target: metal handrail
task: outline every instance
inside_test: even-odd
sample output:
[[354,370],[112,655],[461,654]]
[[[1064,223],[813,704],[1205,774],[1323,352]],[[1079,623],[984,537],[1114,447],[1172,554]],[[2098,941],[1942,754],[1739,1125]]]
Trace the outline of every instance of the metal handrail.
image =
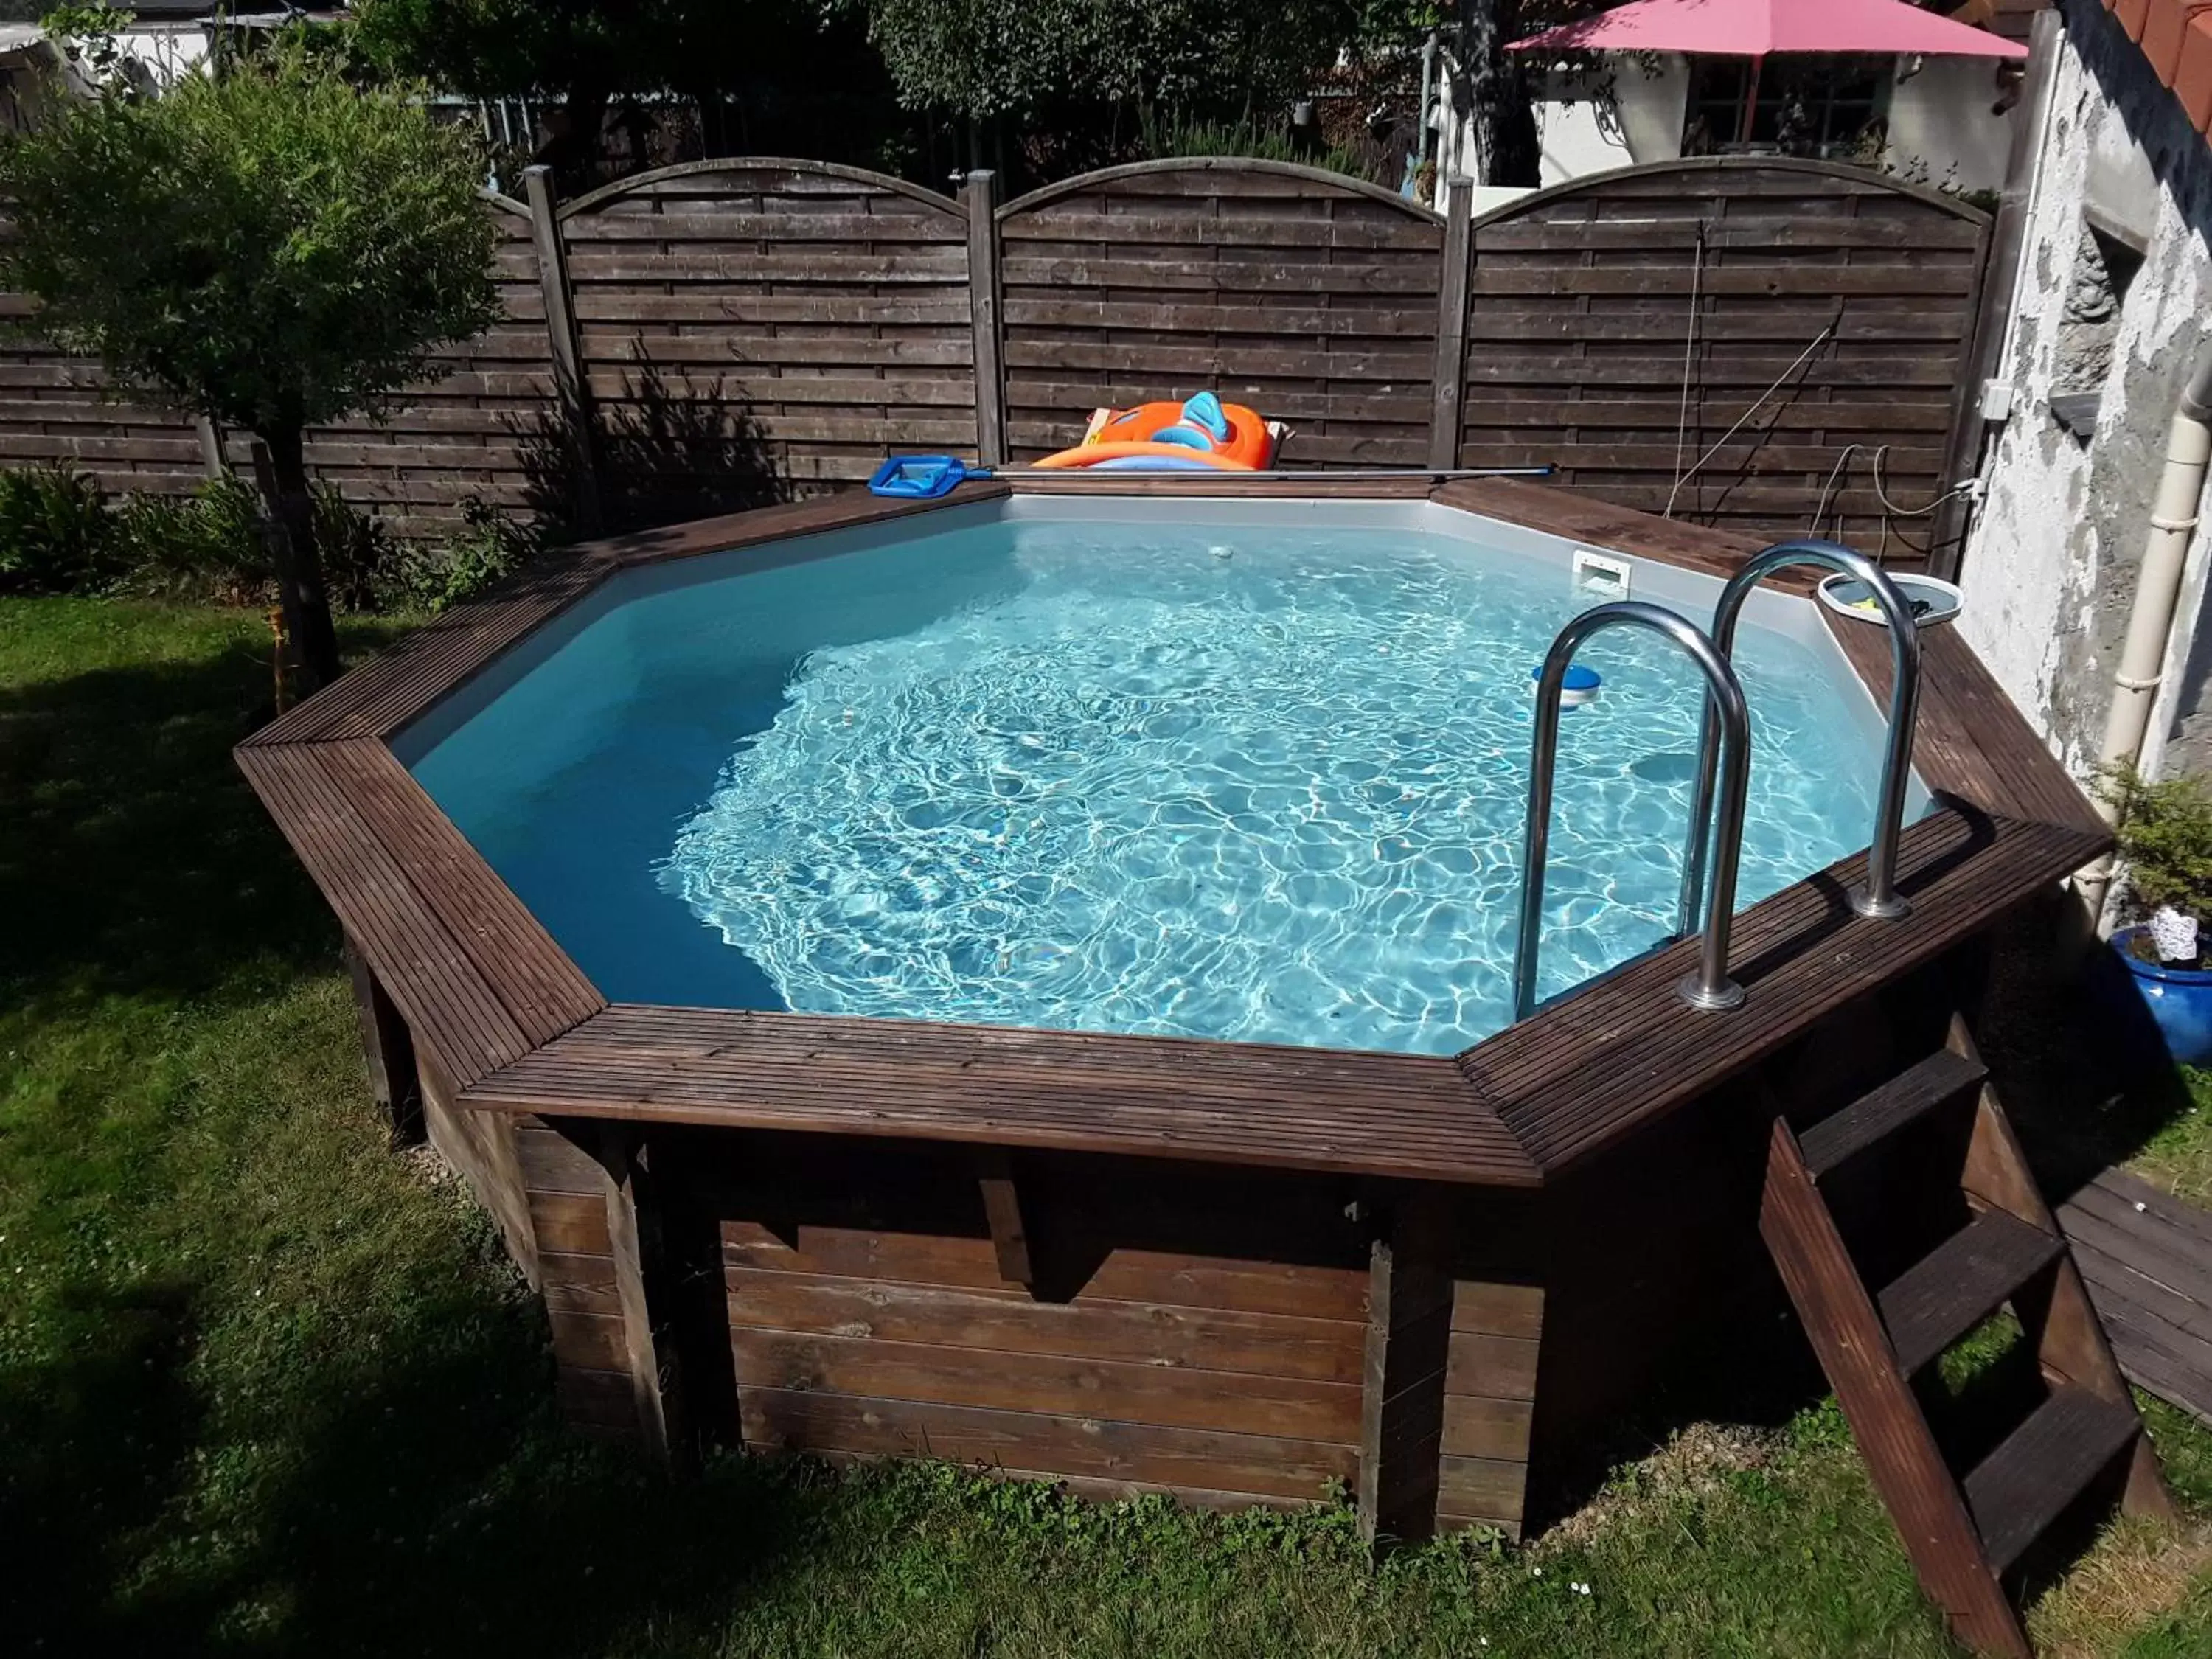
[[[1723,587],[1715,610],[1710,636],[1720,653],[1732,661],[1734,637],[1741,609],[1753,588],[1765,576],[1786,568],[1810,565],[1842,572],[1863,583],[1881,611],[1892,639],[1893,665],[1887,738],[1865,884],[1851,891],[1849,901],[1860,915],[1888,921],[1909,915],[1910,904],[1895,891],[1897,852],[1911,772],[1920,674],[1920,641],[1909,604],[1889,577],[1869,558],[1844,546],[1821,540],[1799,539],[1777,544],[1752,556]],[[1711,754],[1714,709],[1709,697],[1702,724],[1700,750],[1691,805],[1691,842],[1678,913],[1678,927],[1686,933],[1695,916],[1706,866],[1714,775]]]
[[[1719,709],[1718,738],[1725,752],[1721,815],[1698,969],[1677,987],[1685,1001],[1701,1010],[1723,1010],[1741,1006],[1745,994],[1728,975],[1728,952],[1749,771],[1749,716],[1742,688],[1726,655],[1695,625],[1674,611],[1644,601],[1620,601],[1598,605],[1571,620],[1555,639],[1543,665],[1537,692],[1528,825],[1523,848],[1521,915],[1515,965],[1515,1019],[1526,1018],[1534,1009],[1543,890],[1563,687],[1575,654],[1591,635],[1618,625],[1641,627],[1672,641],[1691,657],[1705,676],[1707,727],[1700,750],[1701,774],[1713,759],[1716,734],[1710,723],[1713,709]],[[1691,825],[1696,848],[1705,844],[1700,822]]]

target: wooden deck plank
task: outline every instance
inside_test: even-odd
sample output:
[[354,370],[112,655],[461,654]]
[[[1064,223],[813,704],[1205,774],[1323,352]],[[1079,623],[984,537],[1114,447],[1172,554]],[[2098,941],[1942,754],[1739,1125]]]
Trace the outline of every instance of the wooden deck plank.
[[1005,495],[1004,483],[967,483],[938,501],[896,501],[851,489],[814,499],[573,546],[537,560],[486,598],[448,612],[244,740],[249,746],[387,738],[463,684],[502,653],[619,569],[831,531]]
[[1892,979],[1989,927],[1997,916],[2094,856],[2100,841],[2081,831],[1969,816],[1944,809],[1909,827],[1900,844],[1900,888],[1915,907],[1903,921],[1871,921],[1850,913],[1844,895],[1863,875],[1863,854],[1838,862],[1820,877],[1784,890],[1740,915],[1734,934],[1731,970],[1749,993],[1744,1007],[1723,1015],[1696,1012],[1681,1005],[1673,988],[1694,963],[1698,942],[1689,939],[1630,966],[1601,984],[1540,1009],[1534,1017],[1463,1054],[1461,1065],[1548,1176],[1614,1140],[1632,1128],[1721,1084],[1793,1039],[1839,1002]]
[[[1528,1186],[1728,1078],[1795,1036],[1825,1008],[1965,939],[1995,915],[2101,850],[2104,830],[1952,630],[1935,631],[1923,729],[1931,781],[2033,815],[1943,811],[1908,830],[1903,867],[1918,911],[1901,924],[1851,918],[1839,896],[1862,860],[1847,860],[1738,917],[1735,969],[1753,992],[1747,1009],[1726,1017],[1689,1016],[1672,998],[1692,945],[1648,957],[1451,1061],[1433,1058],[723,1011],[600,1009],[597,992],[397,766],[364,747],[420,713],[613,569],[848,526],[1006,493],[1006,484],[975,483],[939,503],[890,502],[854,493],[592,544],[532,572],[493,602],[465,608],[251,739],[240,758],[303,743],[332,749],[331,799],[316,807],[319,880],[330,863],[332,800],[433,920],[462,992],[454,1007],[426,1012],[459,1051],[447,1059],[475,1105],[1073,1150]],[[1733,569],[1756,538],[1668,521],[1521,480],[1389,480],[1353,477],[1315,493],[1394,496],[1409,494],[1719,574]],[[551,1038],[555,1046],[495,1080],[484,1073],[521,1060],[524,1049]],[[298,793],[264,789],[282,817]],[[1846,650],[1864,666],[1870,641],[1847,637]],[[1143,480],[1141,489],[1184,489],[1183,480]],[[480,1006],[489,985],[499,1018]]]
[[457,1085],[465,1084],[527,1053],[531,1043],[489,985],[317,762],[311,748],[264,748],[239,750],[239,763],[406,1020],[414,1036]]
[[2058,1208],[2057,1216],[2123,1371],[2136,1384],[2212,1423],[2212,1216],[2117,1168],[2106,1170]]
[[535,562],[484,598],[446,613],[244,739],[241,748],[386,737],[462,684],[504,651],[586,594],[617,566],[595,545],[565,550]]
[[[1915,741],[1915,768],[1931,788],[1971,803],[1984,811],[2020,819],[2064,824],[2094,834],[2104,833],[2104,823],[2080,787],[2036,735],[1956,629],[1947,626],[1922,631],[1923,689]],[[1823,619],[1849,661],[1879,703],[1886,703],[1893,670],[1887,631],[1834,616],[1823,609]]]
[[1993,1566],[2001,1575],[2010,1568],[2102,1472],[2134,1442],[2140,1427],[2130,1406],[2099,1398],[2084,1389],[2060,1388],[1967,1477],[1964,1490]]
[[[1723,577],[1734,574],[1744,558],[1766,545],[1759,538],[1741,532],[1711,529],[1659,517],[1534,481],[1513,478],[1482,478],[1446,482],[1432,492],[1432,499],[1441,504],[1575,540],[1656,559]],[[1776,586],[1807,587],[1810,580],[1793,574],[1778,579]]]
[[1807,1166],[1817,1182],[1932,1109],[1956,1098],[1987,1077],[1984,1066],[1942,1048],[1802,1133],[1801,1144]]
[[2058,1237],[1993,1207],[1881,1290],[1877,1302],[1901,1371],[1911,1376],[1982,1322],[2033,1276],[2048,1267],[2064,1247]]
[[381,742],[370,740],[313,745],[318,763],[407,875],[409,880],[495,992],[529,1043],[544,1043],[605,1006],[605,1000]]
[[748,1447],[879,1455],[934,1456],[961,1463],[1042,1468],[1059,1475],[1133,1480],[1179,1490],[1190,1487],[1291,1501],[1321,1501],[1335,1483],[1348,1483],[1355,1473],[1356,1449],[1346,1443],[1130,1423],[1090,1415],[1016,1411],[875,1397],[856,1397],[821,1390],[753,1387],[743,1393],[743,1430]]
[[494,1109],[1078,1150],[1292,1168],[1349,1170],[1512,1185],[1533,1185],[1534,1172],[1498,1119],[1467,1091],[1449,1060],[1150,1038],[716,1010],[673,1010],[617,1004],[471,1093],[469,1103]]

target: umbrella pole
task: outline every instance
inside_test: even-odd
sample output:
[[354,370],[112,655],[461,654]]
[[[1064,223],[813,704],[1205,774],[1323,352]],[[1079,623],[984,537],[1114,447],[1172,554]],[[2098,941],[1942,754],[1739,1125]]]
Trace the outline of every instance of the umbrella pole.
[[1754,56],[1751,58],[1746,95],[1742,108],[1738,141],[1740,145],[1748,146],[1751,142],[1763,57]]

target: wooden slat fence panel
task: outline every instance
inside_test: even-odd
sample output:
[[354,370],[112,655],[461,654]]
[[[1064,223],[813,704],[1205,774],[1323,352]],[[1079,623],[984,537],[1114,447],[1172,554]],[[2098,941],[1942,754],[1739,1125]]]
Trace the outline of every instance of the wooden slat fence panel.
[[[494,197],[485,205],[501,233],[497,284],[507,319],[484,334],[433,356],[436,378],[395,396],[377,416],[309,433],[307,459],[312,475],[336,484],[349,500],[383,518],[404,538],[432,535],[456,525],[471,498],[512,509],[529,506],[524,453],[551,411],[550,352],[527,221],[515,204]],[[99,364],[19,334],[0,338],[0,466],[65,462],[95,477],[108,491],[174,496],[191,494],[208,476],[193,421],[175,411],[118,403],[104,396],[107,380]],[[34,309],[21,295],[0,295],[0,319],[24,319]],[[248,465],[248,438],[231,433],[224,447],[229,462],[243,472]]]
[[[538,264],[526,210],[505,198],[492,198],[485,206],[499,232],[495,282],[506,320],[472,339],[445,349],[431,356],[433,376],[390,399],[374,418],[356,419],[309,433],[306,459],[313,476],[333,483],[356,505],[384,518],[396,534],[410,538],[432,537],[456,528],[469,501],[524,514],[560,489],[558,471],[546,469],[559,451],[552,363]],[[247,459],[244,445],[233,442],[234,465]]]
[[[191,420],[173,410],[118,402],[106,396],[109,381],[97,362],[77,356],[17,331],[36,313],[33,303],[21,294],[0,292],[0,466],[14,468],[52,464],[68,465],[94,477],[112,493],[187,494],[206,477],[201,446]],[[12,222],[0,217],[0,241],[13,236]]]
[[[1474,225],[1463,355],[1437,343],[1446,226],[1439,216],[1361,182],[1282,163],[1206,157],[1106,169],[1038,191],[997,210],[1005,432],[1014,459],[1032,459],[1077,440],[1090,410],[1214,390],[1297,428],[1281,459],[1289,466],[1425,465],[1557,464],[1559,482],[1591,496],[1698,523],[1767,539],[1809,529],[1826,497],[1849,540],[1913,565],[1933,520],[1887,511],[1875,487],[1875,447],[1889,502],[1918,508],[1942,489],[1990,232],[1985,215],[1931,191],[1826,163],[1736,159],[1655,164],[1539,192]],[[890,450],[975,453],[977,328],[971,249],[993,246],[963,204],[889,177],[822,163],[752,158],[669,167],[610,186],[560,209],[582,378],[602,428],[600,470],[647,470],[643,495],[687,505],[653,521],[860,479]],[[384,416],[313,434],[309,460],[409,537],[448,529],[469,501],[532,507],[557,495],[554,355],[526,210],[494,196],[506,322],[437,358],[438,378],[392,400]],[[70,458],[115,489],[181,494],[202,477],[190,422],[100,401],[98,368],[19,338],[0,343],[0,465]],[[1449,375],[1438,397],[1437,358],[1459,359],[1458,419]],[[635,481],[601,478],[617,501],[640,496]]]
[[953,201],[884,177],[811,161],[749,161],[668,169],[583,198],[562,213],[585,381],[606,423],[662,419],[679,433],[718,428],[687,458],[682,439],[670,445],[669,467],[764,465],[796,486],[865,479],[891,448],[975,453],[976,423],[966,216]]
[[1077,441],[1091,408],[1182,398],[1206,388],[1297,427],[1280,459],[1287,466],[1428,465],[1443,226],[1436,215],[1356,182],[1277,163],[1176,161],[1110,169],[1036,191],[1001,210],[1008,443],[1016,460],[1032,459]]
[[[1954,418],[1989,235],[1986,216],[1933,193],[1834,167],[1775,161],[1754,164],[1695,161],[1640,167],[1538,193],[1475,225],[1461,459],[1467,466],[1553,460],[1562,483],[1630,507],[1676,516],[1770,539],[1808,532],[1826,494],[1852,544],[1887,550],[1897,563],[1919,564],[1929,520],[1887,514],[1875,486],[1872,446],[1887,446],[1881,483],[1892,504],[1919,508],[1941,491],[1943,442]],[[1729,442],[1720,441],[1778,380],[1782,384]],[[1830,477],[1851,444],[1861,447],[1830,489]],[[1717,443],[1721,447],[1676,489],[1676,481]]]

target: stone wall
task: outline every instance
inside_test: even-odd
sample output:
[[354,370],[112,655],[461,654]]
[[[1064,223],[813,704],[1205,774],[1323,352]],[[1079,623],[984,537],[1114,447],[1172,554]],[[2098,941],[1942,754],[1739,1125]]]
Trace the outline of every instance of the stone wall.
[[[1968,605],[1959,626],[2068,765],[2085,775],[2098,754],[2169,421],[2191,362],[2212,326],[2212,151],[2111,15],[2093,0],[2060,0],[2065,29],[2022,258],[2014,320],[2000,372],[2011,386],[2011,410],[1984,465],[1987,489],[1963,563]],[[2154,770],[2212,762],[2212,627],[2205,626],[2207,536],[2197,537],[2147,763]],[[2094,416],[2068,404],[2068,393],[2094,395]]]

